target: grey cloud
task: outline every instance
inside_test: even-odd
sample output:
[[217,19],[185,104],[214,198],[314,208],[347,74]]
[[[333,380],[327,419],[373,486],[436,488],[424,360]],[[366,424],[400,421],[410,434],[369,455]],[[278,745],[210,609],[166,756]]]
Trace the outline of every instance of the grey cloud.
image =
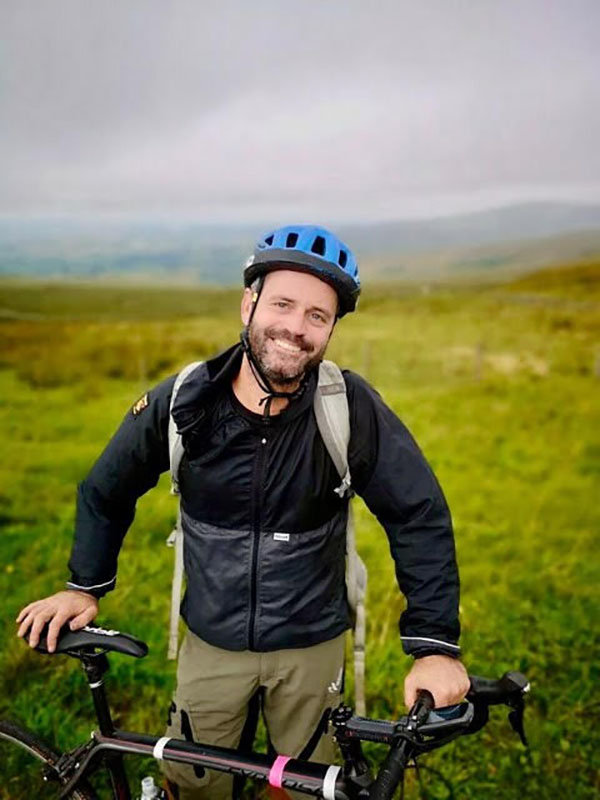
[[600,5],[593,0],[564,3],[541,0],[516,3],[439,1],[419,4],[383,2],[198,2],[141,0],[95,4],[62,0],[46,3],[24,1],[1,7],[2,131],[0,212],[83,211],[202,213],[251,217],[260,209],[336,209],[341,216],[402,215],[417,207],[443,208],[445,198],[472,195],[475,205],[485,197],[548,193],[594,195],[600,185],[598,76],[600,58],[594,37],[600,22]]

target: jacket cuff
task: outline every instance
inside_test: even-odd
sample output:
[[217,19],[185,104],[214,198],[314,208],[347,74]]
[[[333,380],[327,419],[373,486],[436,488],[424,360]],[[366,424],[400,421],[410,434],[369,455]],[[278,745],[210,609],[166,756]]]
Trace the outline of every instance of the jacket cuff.
[[411,655],[415,660],[425,657],[435,655],[441,655],[452,658],[456,659],[460,659],[460,653],[455,651],[451,652],[447,650],[442,651],[442,650],[434,648],[422,648],[424,649],[419,649],[412,652]]
[[405,653],[416,658],[420,658],[429,655],[443,655],[455,658],[460,658],[461,650],[459,645],[446,641],[428,637],[419,637],[401,636],[403,648]]
[[97,598],[101,598],[108,592],[114,589],[116,585],[116,575],[108,581],[99,583],[94,583],[81,579],[75,580],[76,576],[73,576],[73,580],[67,581],[66,586],[67,589],[72,590],[83,591]]

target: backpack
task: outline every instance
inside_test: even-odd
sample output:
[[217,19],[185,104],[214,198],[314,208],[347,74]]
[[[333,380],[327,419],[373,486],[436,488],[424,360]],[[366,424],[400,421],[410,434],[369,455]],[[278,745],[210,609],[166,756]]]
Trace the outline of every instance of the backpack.
[[[319,367],[318,384],[315,393],[313,407],[321,437],[341,479],[341,483],[334,491],[341,497],[352,497],[351,479],[348,462],[348,446],[350,438],[350,419],[345,382],[338,366],[330,361],[322,361]],[[355,689],[355,702],[357,713],[362,716],[366,716],[364,683],[365,675],[365,638],[366,620],[365,601],[367,581],[367,570],[356,549],[353,511],[351,502],[348,509],[346,540],[346,584],[347,596],[352,616]],[[168,545],[174,547],[175,555],[171,602],[168,659],[176,658],[178,646],[178,626],[183,578],[183,533],[181,523],[181,511],[179,507],[175,527],[167,540]],[[172,494],[179,495],[178,476],[179,465],[184,452],[181,435],[177,431],[172,414],[172,409],[180,387],[191,372],[203,362],[195,362],[186,366],[177,376],[171,398],[168,434]]]

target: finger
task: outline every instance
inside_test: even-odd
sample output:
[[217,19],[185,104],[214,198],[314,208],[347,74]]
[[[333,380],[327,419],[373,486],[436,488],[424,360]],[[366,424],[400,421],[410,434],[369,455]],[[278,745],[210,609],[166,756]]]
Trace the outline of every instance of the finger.
[[460,703],[463,699],[466,693],[463,689],[463,682],[459,680],[453,680],[453,681],[439,688],[438,695],[439,705],[446,706]]
[[434,709],[441,708],[453,704],[451,697],[446,693],[445,695],[437,686],[434,690],[433,686],[428,689],[434,698]]
[[17,632],[17,636],[23,638],[26,634],[30,627],[32,623],[32,618],[29,613],[22,621],[19,628]]
[[22,638],[26,636],[33,623],[35,619],[35,611],[32,609],[24,619],[21,624],[17,632],[17,635]]
[[442,708],[451,705],[455,704],[456,701],[453,698],[453,694],[449,691],[443,691],[439,689],[431,692],[434,697],[434,708]]
[[410,709],[418,699],[418,691],[427,691],[432,695],[434,702],[434,708],[439,708],[449,704],[445,702],[444,695],[439,690],[439,688],[431,685],[425,685],[427,681],[422,681],[417,684],[410,684],[409,688],[406,691],[407,695],[406,706]]
[[461,683],[453,687],[452,691],[448,692],[448,696],[446,700],[446,705],[449,705],[461,703],[464,699],[470,687],[470,683],[466,684],[465,683]]
[[70,630],[77,630],[82,628],[93,620],[97,613],[97,608],[95,605],[91,605],[70,621]]
[[32,602],[23,608],[19,613],[16,619],[16,624],[21,623],[28,614],[32,609],[36,603]]
[[54,652],[56,648],[59,633],[64,624],[68,620],[68,615],[64,613],[54,615],[51,621],[48,629],[47,640],[47,648],[50,653]]
[[416,688],[412,682],[413,681],[405,681],[404,690],[404,699],[405,705],[410,709],[414,704],[416,700]]
[[34,648],[39,644],[40,634],[47,621],[52,618],[53,613],[52,610],[46,609],[38,612],[33,621],[33,623],[29,637],[29,643],[30,647]]

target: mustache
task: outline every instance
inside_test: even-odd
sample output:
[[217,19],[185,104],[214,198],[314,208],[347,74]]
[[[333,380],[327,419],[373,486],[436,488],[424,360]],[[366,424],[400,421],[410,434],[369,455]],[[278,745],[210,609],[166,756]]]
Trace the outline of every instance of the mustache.
[[310,352],[312,350],[312,346],[300,335],[294,335],[285,329],[273,327],[265,328],[265,336],[272,339],[279,339],[287,341],[306,352]]

